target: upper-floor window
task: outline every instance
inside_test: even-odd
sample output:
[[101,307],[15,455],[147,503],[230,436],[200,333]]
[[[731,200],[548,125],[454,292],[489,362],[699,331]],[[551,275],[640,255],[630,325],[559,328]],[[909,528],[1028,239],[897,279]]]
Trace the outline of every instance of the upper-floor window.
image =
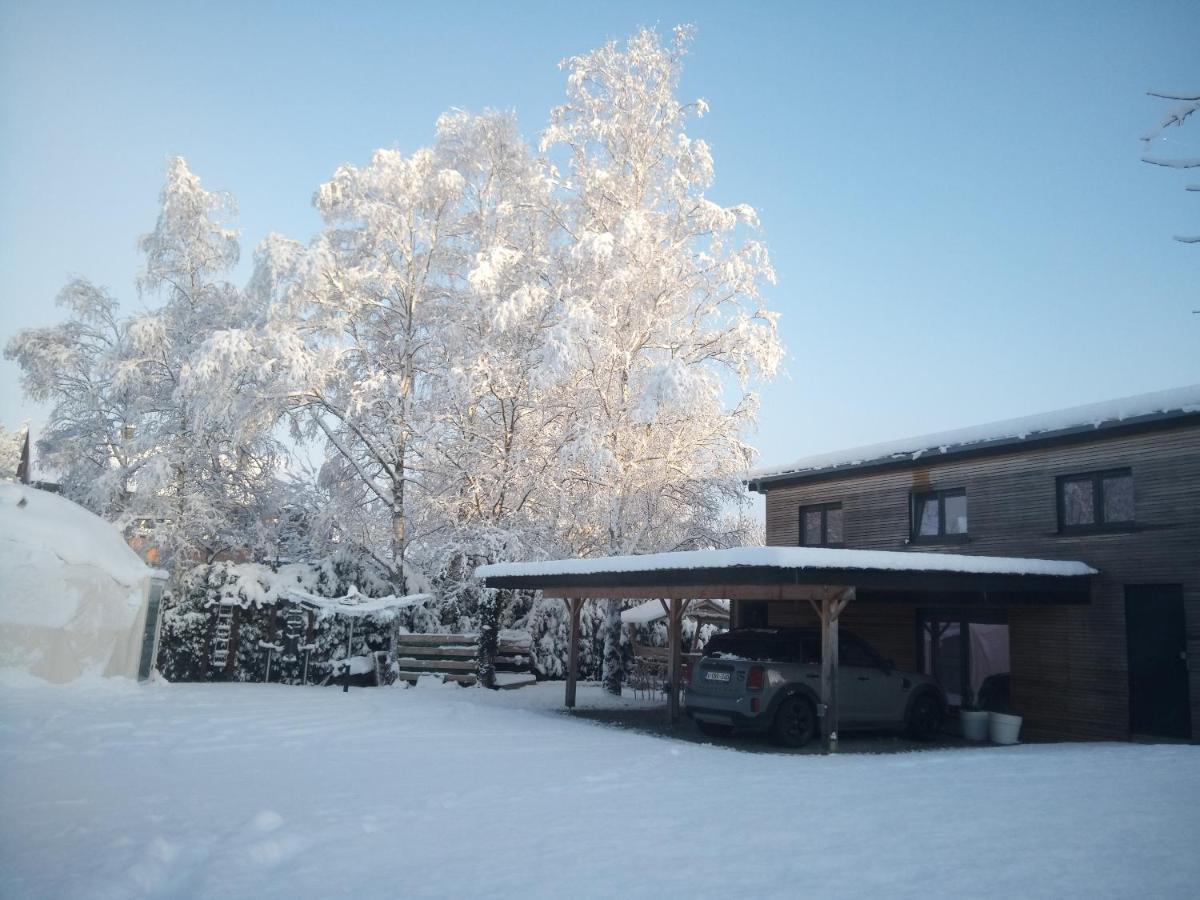
[[1121,469],[1058,477],[1057,482],[1058,510],[1060,531],[1093,530],[1116,526],[1127,526],[1133,524],[1135,516],[1132,470]]
[[843,514],[840,502],[816,505],[804,506],[800,508],[800,526],[799,543],[803,546],[834,546],[843,544]]
[[912,499],[912,536],[914,540],[965,539],[968,533],[968,510],[965,488],[915,493]]

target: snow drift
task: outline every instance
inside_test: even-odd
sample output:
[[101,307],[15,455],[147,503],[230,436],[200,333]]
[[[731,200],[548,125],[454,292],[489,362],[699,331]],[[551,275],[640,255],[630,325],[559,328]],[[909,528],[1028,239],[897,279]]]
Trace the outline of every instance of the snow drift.
[[86,674],[137,678],[149,597],[151,572],[112,525],[66,498],[23,485],[0,483],[0,667],[21,669],[51,682],[68,682]]

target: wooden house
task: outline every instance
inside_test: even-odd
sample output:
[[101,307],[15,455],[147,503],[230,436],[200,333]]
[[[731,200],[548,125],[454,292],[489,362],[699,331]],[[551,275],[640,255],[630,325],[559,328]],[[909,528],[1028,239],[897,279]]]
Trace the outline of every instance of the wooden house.
[[[754,473],[748,486],[765,496],[767,545],[924,552],[1082,561],[1097,570],[1087,603],[1051,605],[984,596],[960,605],[950,594],[913,595],[908,602],[874,602],[864,593],[841,614],[841,626],[859,633],[901,668],[938,674],[953,702],[969,702],[985,686],[1003,686],[1010,709],[1025,716],[1025,736],[1049,738],[1125,739],[1138,736],[1200,740],[1200,385],[979,427],[814,457]],[[733,603],[734,626],[792,626],[815,622],[810,604],[786,600],[743,600]]]

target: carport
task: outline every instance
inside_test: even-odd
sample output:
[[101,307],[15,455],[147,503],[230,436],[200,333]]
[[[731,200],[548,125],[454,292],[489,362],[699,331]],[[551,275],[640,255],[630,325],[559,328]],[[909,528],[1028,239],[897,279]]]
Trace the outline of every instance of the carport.
[[1098,572],[1082,562],[952,554],[794,547],[752,547],[599,558],[499,564],[480,567],[475,573],[489,588],[535,590],[566,601],[571,617],[565,706],[575,706],[580,615],[584,599],[627,599],[660,600],[667,606],[670,680],[668,715],[671,721],[679,719],[682,619],[692,599],[728,599],[732,601],[787,600],[809,602],[820,624],[822,654],[820,723],[824,750],[836,752],[838,727],[837,666],[839,616],[853,600],[910,603],[916,598],[934,597],[945,605],[974,606],[1085,604],[1090,601],[1090,578]]

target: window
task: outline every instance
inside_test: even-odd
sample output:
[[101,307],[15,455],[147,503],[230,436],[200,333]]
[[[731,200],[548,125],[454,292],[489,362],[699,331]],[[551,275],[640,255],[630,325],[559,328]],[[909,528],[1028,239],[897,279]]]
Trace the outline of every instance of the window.
[[755,633],[733,631],[714,635],[705,646],[705,655],[719,654],[757,660],[791,661],[796,663],[809,664],[820,662],[820,640],[814,635],[781,633],[765,631]]
[[875,654],[863,644],[856,640],[843,637],[839,643],[839,665],[875,668],[883,668],[883,664]]
[[843,515],[840,503],[816,505],[800,507],[799,542],[801,546],[834,546],[843,544]]
[[968,510],[965,488],[913,494],[912,503],[912,537],[914,541],[965,540],[968,533]]
[[1123,469],[1064,476],[1057,479],[1059,531],[1091,531],[1132,525],[1135,520],[1133,481],[1131,470]]

